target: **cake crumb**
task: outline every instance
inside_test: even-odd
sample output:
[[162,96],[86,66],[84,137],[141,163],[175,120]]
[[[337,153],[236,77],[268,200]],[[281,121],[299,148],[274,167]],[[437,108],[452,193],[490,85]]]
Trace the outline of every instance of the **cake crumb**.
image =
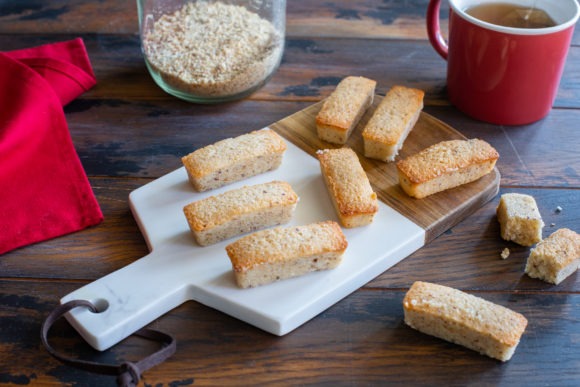
[[501,253],[501,258],[505,260],[506,259],[509,257],[510,253],[510,252],[509,248],[504,248],[502,252]]

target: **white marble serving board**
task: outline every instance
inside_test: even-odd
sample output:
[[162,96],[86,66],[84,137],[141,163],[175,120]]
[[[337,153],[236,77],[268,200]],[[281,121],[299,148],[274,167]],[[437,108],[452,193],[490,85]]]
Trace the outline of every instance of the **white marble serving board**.
[[61,299],[61,303],[76,299],[85,299],[100,305],[102,312],[96,314],[78,307],[67,315],[69,321],[91,346],[99,350],[105,350],[184,302],[193,300],[216,309],[276,335],[284,335],[300,326],[418,249],[425,243],[425,230],[391,208],[381,202],[379,211],[372,225],[353,229],[343,229],[349,244],[340,266],[334,270],[317,272],[251,289],[241,289],[236,286],[231,267],[225,248],[233,239],[205,247],[198,246],[191,235],[182,208],[188,203],[235,188],[276,180],[288,181],[300,197],[291,225],[298,225],[325,220],[338,220],[330,201],[321,175],[318,160],[287,141],[288,148],[279,169],[208,192],[198,193],[190,186],[185,169],[180,168],[132,192],[129,197],[130,206],[152,253],[129,265],[71,293]]

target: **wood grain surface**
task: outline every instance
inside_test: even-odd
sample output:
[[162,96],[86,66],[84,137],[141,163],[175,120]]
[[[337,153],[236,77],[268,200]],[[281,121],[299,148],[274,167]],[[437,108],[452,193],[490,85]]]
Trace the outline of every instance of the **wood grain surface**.
[[[325,99],[345,75],[361,75],[376,79],[380,96],[396,83],[426,90],[423,120],[436,119],[468,138],[482,138],[500,152],[497,168],[501,175],[499,193],[516,192],[534,195],[545,223],[544,236],[563,226],[580,232],[580,36],[575,33],[553,110],[545,119],[527,126],[505,127],[472,120],[449,104],[446,88],[446,62],[430,47],[425,30],[426,0],[370,0],[288,1],[285,53],[280,68],[265,87],[244,100],[220,105],[194,105],[175,99],[158,88],[148,74],[140,51],[136,1],[98,0],[0,1],[0,52],[82,37],[97,78],[97,85],[64,108],[72,140],[104,214],[105,222],[95,227],[0,255],[0,385],[115,386],[115,377],[93,375],[64,365],[49,356],[39,341],[40,325],[61,297],[146,255],[148,249],[127,205],[129,192],[181,166],[180,157],[202,146],[267,126]],[[176,335],[178,350],[168,361],[144,373],[140,386],[235,385],[326,385],[351,386],[393,385],[432,386],[579,386],[580,276],[577,272],[557,286],[527,277],[523,271],[530,249],[501,239],[495,212],[498,195],[453,226],[406,259],[287,336],[276,337],[202,305],[190,301],[153,322],[150,327]],[[530,323],[512,360],[503,364],[455,345],[419,333],[404,325],[401,302],[407,289],[417,280],[436,282],[472,293],[516,310],[527,317]],[[59,321],[50,333],[51,344],[72,356],[112,363],[137,359],[155,348],[151,344],[133,338],[104,353],[91,350],[65,321]],[[447,28],[447,6],[443,0],[442,27]],[[511,257],[502,261],[500,252],[509,247]]]
[[[355,151],[379,199],[408,218],[425,230],[425,245],[476,210],[482,205],[496,196],[499,190],[500,174],[496,168],[489,174],[474,182],[421,199],[410,198],[400,187],[395,162],[388,163],[364,157],[364,146],[361,132],[383,98],[377,95],[373,100],[372,106],[366,111],[345,145]],[[328,143],[318,138],[315,120],[323,102],[314,105],[293,114],[269,126],[313,157],[319,149],[343,147]],[[428,114],[422,112],[416,124],[409,134],[396,160],[407,157],[441,141],[465,139],[459,132]]]

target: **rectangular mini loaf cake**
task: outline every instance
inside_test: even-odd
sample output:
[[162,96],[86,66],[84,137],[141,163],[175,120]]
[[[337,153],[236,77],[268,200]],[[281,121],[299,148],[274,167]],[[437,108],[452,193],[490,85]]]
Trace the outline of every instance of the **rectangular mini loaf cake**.
[[468,140],[453,140],[440,142],[404,159],[397,162],[399,182],[404,191],[410,196],[417,198],[423,198],[432,194],[462,185],[476,180],[492,171],[499,156],[496,150],[483,140],[475,139]]
[[372,104],[376,83],[376,81],[361,77],[350,76],[345,78],[339,83],[334,91],[325,101],[316,118],[316,122],[317,132],[320,139],[329,142],[337,144],[345,144],[350,135],[365,112]]
[[233,138],[225,139],[197,150],[182,158],[182,162],[187,171],[189,179],[195,190],[200,192],[216,188],[253,176],[278,168],[281,163],[283,155],[286,149],[286,144],[280,135],[269,129],[255,131]]
[[508,193],[502,195],[498,206],[496,210],[498,220],[500,224],[501,237],[505,240],[514,242],[524,246],[530,246],[542,240],[542,231],[544,224],[537,206],[535,199],[529,195],[514,193]]
[[511,358],[527,325],[527,319],[522,315],[509,309],[480,298],[449,287],[418,281],[411,286],[403,301],[405,323],[411,327],[425,333],[463,346],[502,361],[506,361]]
[[324,180],[332,202],[342,225],[348,228],[363,226],[371,223],[378,210],[378,204],[377,195],[373,190],[366,174],[360,163],[357,155],[351,148],[334,149],[318,150],[317,155]]
[[225,248],[231,261],[236,281],[239,287],[244,288],[259,286],[283,279],[299,276],[313,271],[331,269],[339,265],[343,254],[348,244],[340,227],[336,222],[326,221],[302,226],[282,227],[259,231],[244,237],[230,244]]
[[423,108],[424,91],[400,86],[394,86],[389,91],[374,112],[371,118],[364,128],[362,135],[364,143],[364,148],[365,156],[383,161],[394,161],[396,155],[397,155],[409,133],[415,125]]
[[572,230],[566,228],[562,228],[552,233],[549,237],[538,243],[536,247],[532,249],[528,258],[525,271],[530,277],[540,279],[557,285],[577,270],[580,265],[580,235]]
[[274,181],[269,183],[247,186],[203,199],[186,205],[183,209],[191,231],[197,243],[202,246],[213,244],[232,237],[267,227],[283,224],[290,221],[299,198],[287,182]]

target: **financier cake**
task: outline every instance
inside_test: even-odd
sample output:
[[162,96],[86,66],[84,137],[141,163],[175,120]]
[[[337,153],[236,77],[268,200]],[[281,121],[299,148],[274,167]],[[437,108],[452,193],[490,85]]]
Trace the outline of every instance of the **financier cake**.
[[331,95],[325,100],[321,109],[316,117],[316,124],[318,136],[321,140],[337,144],[345,144],[354,129],[366,111],[372,104],[374,96],[376,81],[361,77],[350,76],[343,79],[337,86]]
[[492,171],[499,156],[496,150],[488,143],[479,139],[470,139],[468,140],[456,140],[442,141],[404,159],[397,162],[399,182],[403,190],[410,196],[418,199],[477,180]]
[[183,157],[182,160],[193,188],[199,192],[221,187],[228,184],[275,169],[280,166],[287,145],[281,137],[271,129],[257,130],[234,138],[225,139],[197,150]]
[[419,331],[455,343],[504,362],[512,357],[528,322],[524,316],[505,307],[452,288],[431,283],[416,281],[405,295],[403,302],[405,324]]
[[183,209],[192,233],[197,243],[202,246],[213,244],[231,237],[258,230],[266,227],[279,225],[290,222],[299,198],[288,183],[280,181],[274,181],[268,183],[246,186],[188,204]]
[[325,221],[301,226],[283,227],[259,231],[241,238],[226,247],[226,251],[230,259],[237,284],[242,288],[248,288],[266,284],[280,280],[303,275],[309,272],[335,268],[340,264],[342,256],[348,245],[347,241],[339,225],[332,221]]
[[319,150],[317,154],[323,178],[331,200],[341,223],[344,227],[351,228],[367,225],[371,223],[379,209],[377,196],[371,186],[365,171],[362,167],[356,153],[351,148],[342,148],[338,149],[331,149]]
[[383,161],[394,161],[396,155],[397,155],[409,133],[415,125],[419,117],[423,107],[424,92],[421,90],[399,86],[393,86],[382,100],[363,130],[362,135],[364,143],[364,152],[366,157],[377,159]]

